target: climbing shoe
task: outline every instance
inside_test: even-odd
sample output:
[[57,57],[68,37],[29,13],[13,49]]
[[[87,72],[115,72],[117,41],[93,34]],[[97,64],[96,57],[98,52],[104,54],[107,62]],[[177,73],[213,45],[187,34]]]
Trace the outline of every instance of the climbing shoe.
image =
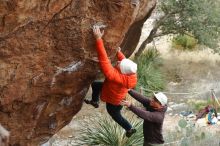
[[99,106],[98,102],[92,101],[93,100],[84,99],[84,102],[87,104],[91,104],[93,107],[98,108]]
[[131,129],[128,131],[126,131],[126,137],[128,137],[128,138],[132,136],[135,132],[136,134],[136,129]]

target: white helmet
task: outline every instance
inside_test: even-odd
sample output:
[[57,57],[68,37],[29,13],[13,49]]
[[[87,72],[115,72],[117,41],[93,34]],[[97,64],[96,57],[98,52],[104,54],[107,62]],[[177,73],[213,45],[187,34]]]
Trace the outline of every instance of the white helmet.
[[167,97],[164,93],[160,92],[156,93],[154,93],[155,98],[160,102],[162,106],[166,105],[167,103]]
[[138,72],[137,71],[137,64],[132,61],[129,59],[123,59],[120,63],[120,67],[121,73],[126,74],[130,74]]

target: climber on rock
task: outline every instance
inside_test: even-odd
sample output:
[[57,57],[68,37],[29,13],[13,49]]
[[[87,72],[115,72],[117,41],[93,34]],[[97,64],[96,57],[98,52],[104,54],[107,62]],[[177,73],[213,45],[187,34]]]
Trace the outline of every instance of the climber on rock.
[[101,91],[100,97],[102,101],[106,102],[106,107],[107,111],[112,118],[116,122],[126,130],[126,136],[129,137],[137,131],[131,127],[133,126],[121,115],[121,111],[123,106],[120,105],[121,101],[124,99],[126,94],[127,94],[128,90],[135,87],[137,82],[137,77],[136,73],[137,69],[137,64],[130,60],[125,58],[123,54],[120,50],[120,48],[117,52],[117,56],[118,60],[117,64],[114,68],[108,58],[106,51],[104,47],[102,37],[104,33],[104,31],[101,32],[99,27],[98,26],[94,26],[93,31],[93,33],[96,39],[96,50],[98,54],[99,63],[101,70],[104,74],[105,78],[104,82],[93,82],[92,85],[93,92],[92,95],[92,100],[86,100],[85,98],[85,102],[92,105],[97,108],[99,106],[98,104],[99,98],[99,94]]

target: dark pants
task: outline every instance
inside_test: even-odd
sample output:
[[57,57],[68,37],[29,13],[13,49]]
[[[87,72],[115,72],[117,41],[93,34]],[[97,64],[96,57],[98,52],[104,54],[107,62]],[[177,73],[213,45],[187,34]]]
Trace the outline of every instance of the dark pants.
[[162,146],[164,144],[152,144],[145,142],[144,142],[143,146]]
[[143,146],[154,146],[148,143],[144,142]]
[[99,102],[100,93],[102,89],[103,81],[95,81],[91,84],[92,90],[92,101],[97,102]]
[[106,107],[107,111],[111,117],[112,117],[115,122],[116,122],[127,131],[131,129],[132,127],[130,123],[121,115],[121,111],[122,107],[123,106],[119,105],[118,106],[110,104],[111,103],[106,103]]
[[148,143],[144,143],[143,146],[152,146],[152,145]]
[[[121,115],[122,106],[120,105],[113,105],[109,103],[106,103],[106,107],[107,111],[111,117],[112,117],[115,122],[116,122],[127,131],[131,129],[132,127],[130,123]],[[95,81],[91,84],[92,88],[92,101],[98,102],[103,83],[103,81]]]

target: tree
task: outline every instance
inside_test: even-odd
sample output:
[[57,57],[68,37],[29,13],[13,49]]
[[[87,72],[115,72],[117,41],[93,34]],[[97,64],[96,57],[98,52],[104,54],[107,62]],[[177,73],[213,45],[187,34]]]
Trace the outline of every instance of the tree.
[[195,37],[198,41],[199,44],[205,45],[213,49],[217,50],[218,45],[220,38],[220,10],[219,8],[220,4],[220,0],[215,1],[205,0],[164,0],[159,2],[157,7],[158,13],[162,15],[154,21],[154,25],[148,37],[144,41],[139,48],[135,55],[135,58],[139,57],[145,48],[147,44],[151,43],[153,40],[155,38],[170,34],[184,34]]

